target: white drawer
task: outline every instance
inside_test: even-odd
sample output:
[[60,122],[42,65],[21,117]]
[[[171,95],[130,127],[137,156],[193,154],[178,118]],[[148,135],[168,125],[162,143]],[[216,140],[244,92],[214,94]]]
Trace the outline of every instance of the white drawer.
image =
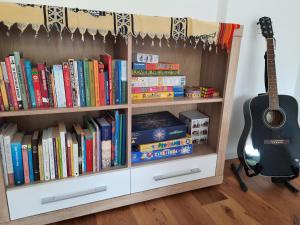
[[200,179],[208,177],[215,176],[216,162],[217,158],[217,154],[211,154],[209,155],[201,156],[192,158],[175,160],[154,165],[148,165],[137,167],[131,169],[131,192],[134,193],[152,189],[166,186],[181,183]]
[[7,197],[11,219],[13,220],[56,210],[93,202],[118,196],[130,194],[130,173],[129,169],[126,169],[118,171],[85,176],[56,181],[42,184],[38,184],[31,186],[18,187],[7,191]]

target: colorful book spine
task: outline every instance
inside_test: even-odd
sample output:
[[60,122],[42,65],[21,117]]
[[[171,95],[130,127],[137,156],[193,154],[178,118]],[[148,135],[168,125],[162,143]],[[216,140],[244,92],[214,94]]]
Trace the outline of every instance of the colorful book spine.
[[4,143],[5,155],[7,170],[8,177],[8,181],[9,185],[13,185],[15,184],[14,175],[14,170],[12,157],[11,144],[12,139],[17,130],[17,125],[15,124],[9,124],[6,131],[4,135]]
[[43,150],[42,143],[42,139],[43,138],[39,139],[38,150],[39,166],[39,178],[40,178],[39,180],[43,181],[45,180],[44,169],[44,163]]
[[53,127],[52,130],[52,138],[53,150],[54,160],[55,172],[55,176],[56,178],[60,178],[61,177],[59,173],[60,168],[58,156],[59,151],[58,146],[56,141],[55,132],[54,130],[58,128],[57,127]]
[[67,107],[71,107],[73,106],[72,93],[72,88],[71,84],[70,71],[69,66],[67,62],[64,62],[63,65],[63,73],[64,85],[66,101],[66,105]]
[[111,144],[112,132],[111,134],[112,129],[111,124],[109,124],[103,117],[97,119],[97,122],[100,126],[101,132],[101,136],[102,154],[102,166],[103,168],[107,168],[111,166]]
[[32,69],[32,76],[34,91],[36,102],[36,106],[37,108],[41,108],[43,105],[42,101],[42,97],[40,83],[39,75],[37,70],[36,69]]
[[29,168],[30,182],[34,182],[34,168],[33,155],[31,141],[31,135],[29,135],[29,140],[30,140],[27,145],[28,157]]
[[155,92],[151,93],[144,93],[132,94],[132,99],[134,100],[151,99],[169,98],[173,98],[174,96],[174,92]]
[[109,103],[106,105],[113,104],[113,85],[112,72],[113,74],[112,67],[112,57],[110,55],[106,54],[107,55],[101,55],[100,58],[104,65],[106,73],[107,71],[108,81],[108,95]]
[[23,57],[20,61],[22,73],[23,81],[24,81],[25,93],[27,101],[28,107],[28,108],[32,108],[32,105],[30,97],[29,89],[27,79],[25,68],[24,61]]
[[184,76],[171,76],[173,77],[167,76],[160,76],[162,77],[156,76],[152,76],[154,77],[132,77],[131,79],[131,83],[132,87],[144,87],[163,86],[185,86],[186,82],[186,77]]
[[96,105],[95,102],[96,102],[95,99],[95,81],[94,68],[94,64],[92,60],[90,60],[88,61],[88,65],[89,71],[88,69],[89,77],[89,82],[90,86],[89,84],[90,90],[90,104],[91,106],[95,106]]
[[39,137],[39,131],[34,131],[33,135],[32,136],[32,149],[33,163],[34,181],[36,181],[40,180],[40,176],[39,155],[38,147]]
[[84,70],[83,61],[79,61],[81,60],[77,61],[78,78],[79,87],[80,99],[80,106],[86,106],[85,87],[85,83]]
[[120,60],[113,60],[112,65],[113,63],[114,73],[114,94],[115,104],[120,104],[121,101],[120,98],[119,92],[121,91],[120,88],[119,82],[121,82],[120,77],[120,68],[119,70],[120,64]]
[[131,69],[138,70],[179,70],[179,64],[175,63],[147,63],[133,62],[133,68]]
[[147,92],[150,93],[154,92],[152,93],[159,92],[173,92],[173,87],[171,86],[163,86],[159,87],[158,86],[154,87],[136,87],[132,88],[132,93],[135,94],[143,93]]
[[91,99],[90,88],[89,69],[89,65],[87,60],[84,60],[83,63],[84,75],[85,89],[86,105],[87,106],[91,106]]
[[15,93],[16,91],[16,97],[19,110],[24,108],[23,105],[22,97],[19,84],[17,71],[16,69],[15,60],[13,55],[10,55],[9,58],[9,62],[8,67],[9,65],[10,70],[8,70],[12,77],[14,85]]
[[5,62],[1,62],[1,65],[3,76],[4,81],[6,89],[7,97],[8,97],[9,109],[10,111],[14,111],[15,110],[13,96],[13,92],[12,92],[8,76],[7,72],[7,68],[6,67]]
[[43,108],[47,108],[50,107],[49,100],[47,85],[46,74],[45,68],[45,64],[41,63],[38,63],[37,65],[37,69],[38,71],[40,84],[42,99],[42,106]]
[[50,107],[54,107],[54,99],[52,87],[52,82],[51,77],[52,73],[49,67],[45,67],[45,74],[46,78],[47,90],[48,94],[49,104]]
[[[14,56],[15,67],[17,75],[17,79],[19,84],[19,88],[24,109],[28,109],[28,104],[27,99],[25,86],[24,82],[24,78],[22,72],[21,62],[21,57],[20,52],[14,52],[13,58]],[[12,67],[12,64],[11,65]]]
[[179,71],[177,70],[132,70],[132,75],[135,76],[176,76],[180,75]]
[[9,109],[9,104],[7,94],[6,88],[4,80],[4,78],[1,66],[0,67],[0,89],[3,101],[4,109],[6,111],[10,110]]
[[0,159],[2,159],[2,163],[3,171],[4,182],[5,186],[8,186],[9,182],[8,181],[8,177],[7,166],[5,154],[4,137],[4,133],[8,125],[9,124],[6,123],[2,124],[2,125],[0,129]]
[[103,63],[99,63],[98,65],[99,71],[98,76],[99,74],[99,84],[100,94],[99,92],[100,96],[100,105],[105,105],[105,82],[104,67]]
[[119,160],[118,160],[120,156],[119,153],[119,148],[120,148],[119,144],[120,128],[120,115],[118,110],[116,110],[115,113],[115,122],[116,120],[115,124],[116,128],[115,126],[115,144],[114,142],[115,148],[115,157],[114,166],[118,166],[119,164]]
[[27,81],[28,87],[31,103],[32,108],[36,108],[36,100],[34,90],[32,75],[32,71],[31,62],[29,60],[25,60],[24,63],[25,70]]
[[5,109],[2,96],[1,91],[0,92],[0,111],[5,111]]
[[56,93],[55,82],[53,71],[53,69],[50,74],[50,78],[51,86],[53,101],[53,107],[57,108],[58,106]]
[[107,72],[104,72],[105,82],[105,105],[109,105],[110,104],[109,87],[109,77]]
[[65,94],[64,85],[63,72],[62,65],[53,65],[53,71],[55,83],[55,87],[57,102],[58,107],[66,107],[66,98]]
[[93,138],[91,133],[88,129],[84,129],[85,137],[86,154],[86,172],[93,172]]
[[27,143],[22,143],[22,154],[23,166],[24,176],[24,180],[25,184],[30,184],[30,176],[29,161],[28,156]]
[[13,139],[11,144],[12,158],[13,165],[14,177],[15,185],[19,185],[24,184],[24,172],[23,168],[22,151],[22,144],[21,144],[23,136],[24,136],[23,133],[16,133]]
[[96,106],[100,106],[100,91],[99,74],[99,69],[98,62],[97,60],[93,60],[93,65],[94,77],[94,81],[95,97],[95,104]]
[[75,107],[79,105],[77,105],[78,101],[78,98],[76,85],[75,76],[75,68],[74,61],[75,63],[74,59],[70,59],[69,58],[68,63],[69,68],[70,76],[72,95],[72,105]]
[[121,62],[121,102],[122,104],[126,104],[127,102],[127,61],[123,60]]
[[132,161],[132,163],[136,163],[148,161],[163,159],[168,158],[185,155],[190,154],[192,154],[193,146],[192,144],[188,144],[190,145],[186,145],[174,147],[158,150],[156,150],[148,152],[132,151],[132,157],[131,155]]
[[72,140],[71,133],[68,132],[66,136],[67,144],[66,142],[67,149],[66,153],[67,161],[67,174],[68,176],[72,176],[72,152],[71,154],[72,150]]
[[73,61],[74,75],[74,81],[75,87],[76,99],[77,101],[76,106],[81,106],[81,96],[80,89],[79,80],[78,65],[78,61]]

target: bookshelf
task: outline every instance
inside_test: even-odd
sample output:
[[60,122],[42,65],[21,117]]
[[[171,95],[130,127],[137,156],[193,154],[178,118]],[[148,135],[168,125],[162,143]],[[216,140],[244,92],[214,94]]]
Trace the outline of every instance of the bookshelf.
[[[98,58],[99,54],[107,53],[116,58],[127,60],[128,65],[127,80],[131,79],[132,52],[146,52],[160,55],[162,61],[180,63],[182,73],[187,76],[187,85],[213,86],[220,91],[220,97],[208,98],[192,98],[180,97],[172,99],[146,100],[131,100],[131,93],[130,82],[128,82],[128,104],[91,107],[41,109],[5,112],[0,112],[0,122],[16,122],[20,130],[27,130],[41,129],[55,124],[59,121],[63,121],[69,126],[74,122],[82,123],[83,115],[100,116],[105,110],[123,109],[128,116],[127,125],[127,161],[125,166],[106,169],[98,173],[85,174],[80,176],[45,182],[41,182],[15,187],[4,187],[2,166],[0,166],[0,224],[44,224],[80,216],[165,196],[218,184],[222,183],[225,157],[233,99],[233,94],[241,39],[243,31],[242,27],[235,31],[231,51],[228,55],[225,50],[212,51],[204,50],[199,46],[195,48],[188,44],[184,47],[184,43],[180,41],[170,41],[170,49],[164,39],[160,48],[156,42],[153,47],[150,38],[139,39],[130,36],[127,41],[120,37],[116,39],[111,35],[106,36],[106,44],[98,33],[94,41],[90,35],[85,35],[85,41],[81,42],[81,35],[77,30],[74,35],[74,41],[70,40],[70,34],[64,30],[61,37],[54,29],[48,36],[45,30],[40,30],[38,38],[34,39],[35,32],[28,27],[21,36],[14,24],[10,31],[10,36],[6,36],[7,29],[0,23],[0,59],[16,49],[22,52],[35,63],[45,61],[50,64],[58,63],[69,58]],[[136,164],[131,163],[131,117],[135,114],[167,110],[177,116],[179,112],[196,109],[210,116],[209,135],[208,144],[194,146],[193,154],[185,156]],[[178,169],[178,165],[185,169],[191,169],[190,166],[200,167],[201,173],[178,176],[170,180],[154,181],[152,175],[161,171],[167,174]],[[45,197],[51,197],[51,193],[57,197],[62,197],[62,200],[45,204]],[[81,195],[80,185],[90,194]],[[139,187],[138,182],[145,182],[148,186]],[[27,201],[31,202],[30,206],[26,206]],[[142,181],[141,174],[145,175]],[[96,182],[99,186],[94,186]],[[105,190],[100,189],[105,186]],[[18,201],[22,197],[22,202]]]

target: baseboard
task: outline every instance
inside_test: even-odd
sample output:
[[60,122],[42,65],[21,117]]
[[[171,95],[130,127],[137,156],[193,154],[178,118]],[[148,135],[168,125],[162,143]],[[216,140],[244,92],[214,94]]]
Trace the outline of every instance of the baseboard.
[[226,160],[238,158],[237,153],[235,152],[227,152],[226,155]]

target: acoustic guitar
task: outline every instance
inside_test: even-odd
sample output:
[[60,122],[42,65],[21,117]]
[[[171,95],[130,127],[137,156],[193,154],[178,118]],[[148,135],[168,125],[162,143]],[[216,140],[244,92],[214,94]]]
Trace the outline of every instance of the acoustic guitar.
[[259,20],[259,23],[262,33],[266,40],[267,51],[266,52],[267,67],[268,87],[268,92],[250,99],[245,102],[243,107],[245,122],[244,128],[238,144],[238,156],[243,165],[248,176],[259,175],[274,177],[286,177],[291,179],[298,176],[299,172],[300,150],[300,131],[298,123],[298,105],[296,100],[292,96],[284,95],[278,95],[277,88],[277,83],[276,79],[274,38],[271,18],[264,17]]

